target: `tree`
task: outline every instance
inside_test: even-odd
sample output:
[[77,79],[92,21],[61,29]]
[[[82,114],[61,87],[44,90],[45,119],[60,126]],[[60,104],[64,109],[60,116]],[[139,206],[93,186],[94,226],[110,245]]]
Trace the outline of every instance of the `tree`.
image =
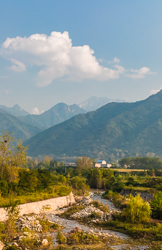
[[19,167],[25,166],[27,162],[26,159],[26,150],[27,148],[22,146],[21,141],[21,140],[18,141],[13,139],[12,133],[7,132],[3,132],[3,134],[4,135],[0,136],[0,180],[6,179],[8,182],[17,182],[18,180],[18,171]]
[[94,163],[94,159],[93,158],[89,158],[89,159],[85,156],[81,157],[83,158],[78,158],[77,161],[77,168],[82,169],[88,169],[92,167]]
[[153,199],[150,204],[151,205],[152,213],[152,217],[158,219],[160,219],[161,221],[162,217],[162,192],[160,191],[155,194]]
[[126,216],[127,221],[134,223],[136,222],[137,223],[146,222],[150,219],[151,211],[149,203],[144,201],[140,196],[139,193],[136,197],[130,196],[130,199],[127,205],[127,206],[124,211],[124,215]]

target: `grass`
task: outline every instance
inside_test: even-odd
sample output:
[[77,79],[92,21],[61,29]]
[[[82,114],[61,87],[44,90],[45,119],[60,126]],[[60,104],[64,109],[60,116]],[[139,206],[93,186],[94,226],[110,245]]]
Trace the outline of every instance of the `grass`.
[[154,222],[150,220],[150,222],[143,224],[129,223],[124,221],[117,220],[113,221],[109,221],[100,223],[97,225],[105,229],[108,229],[124,233],[136,239],[141,239],[144,241],[162,241],[162,224],[157,222]]
[[132,190],[137,191],[141,192],[139,191],[143,192],[147,192],[153,194],[157,192],[157,191],[155,188],[141,187],[136,186],[138,187],[135,187],[131,186],[133,187],[127,186],[125,186],[124,189],[127,190]]
[[122,168],[124,169],[120,168],[116,168],[114,169],[112,168],[113,171],[124,172],[142,172],[146,170],[142,169],[126,169]]
[[100,201],[95,200],[91,202],[92,205],[97,208],[106,213],[110,212],[109,211],[109,209],[108,205],[105,204],[104,206],[104,204],[99,202]]
[[52,193],[47,192],[41,192],[29,193],[22,195],[15,196],[15,195],[10,196],[6,197],[0,197],[0,207],[4,207],[8,205],[11,198],[12,198],[12,201],[17,201],[19,205],[20,204],[23,204],[33,202],[49,199],[61,196],[65,196],[69,194],[70,194],[71,190],[69,187],[66,187],[66,189],[63,187],[59,187],[61,188],[57,188],[56,192]]
[[78,206],[76,205],[73,206],[69,207],[64,213],[60,215],[60,217],[67,218],[71,217],[69,216],[72,215],[74,213],[81,211],[81,210],[85,208],[81,205]]

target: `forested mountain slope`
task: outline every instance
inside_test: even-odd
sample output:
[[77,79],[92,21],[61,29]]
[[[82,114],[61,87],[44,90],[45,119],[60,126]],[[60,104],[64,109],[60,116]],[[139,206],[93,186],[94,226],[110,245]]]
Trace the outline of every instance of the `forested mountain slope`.
[[68,105],[64,103],[58,103],[50,109],[39,115],[30,115],[22,117],[21,116],[21,120],[28,122],[30,124],[34,125],[43,129],[46,129],[62,122],[76,115],[81,113],[85,113],[86,111],[75,104],[73,105]]
[[69,120],[48,129],[42,132],[28,140],[24,145],[29,145],[29,155],[33,156],[44,155],[50,155],[61,156],[65,155],[70,156],[81,156],[85,155],[89,157],[104,158],[111,161],[115,159],[130,155],[132,156],[138,154],[142,156],[150,152],[154,153],[162,157],[162,90],[160,92],[147,98],[146,100],[133,103],[110,103],[95,111],[84,114],[77,115]]
[[4,131],[13,132],[13,136],[18,140],[18,139],[22,139],[24,141],[28,139],[41,131],[38,127],[34,126],[22,121],[18,118],[12,115],[1,109],[0,110],[0,133],[1,135],[3,130]]

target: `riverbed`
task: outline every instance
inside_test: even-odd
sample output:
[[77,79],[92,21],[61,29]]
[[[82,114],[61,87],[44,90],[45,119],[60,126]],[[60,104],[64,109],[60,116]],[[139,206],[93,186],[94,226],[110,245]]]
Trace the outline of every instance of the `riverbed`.
[[[86,232],[97,233],[102,235],[102,233],[107,234],[105,235],[113,237],[111,236],[117,237],[120,239],[127,240],[131,238],[127,235],[119,232],[116,232],[111,230],[107,230],[103,229],[103,230],[88,226],[80,223],[74,220],[67,219],[59,217],[59,216],[52,213],[51,212],[48,216],[49,220],[58,224],[64,227],[62,230],[62,233],[69,233],[73,228],[78,227]],[[115,211],[119,211],[110,200],[102,199],[101,195],[92,193],[90,193],[90,197],[94,200],[96,200],[103,203],[104,205],[106,204],[108,205],[111,212]],[[117,246],[111,246],[113,250],[120,249],[124,249],[123,246],[125,245],[119,245]],[[138,249],[142,250],[148,249],[147,248],[147,246],[139,246],[138,245]],[[56,239],[56,235],[55,233],[53,234],[54,238],[54,243],[55,247],[57,244]],[[137,249],[137,248],[131,248],[133,249]]]

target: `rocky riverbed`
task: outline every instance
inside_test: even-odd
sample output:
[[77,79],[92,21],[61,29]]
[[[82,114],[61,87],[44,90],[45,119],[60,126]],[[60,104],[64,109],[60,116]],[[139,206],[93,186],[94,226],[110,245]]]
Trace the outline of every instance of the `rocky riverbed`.
[[[60,209],[53,214],[54,213],[48,214],[48,217],[51,221],[63,226],[62,233],[67,234],[71,232],[75,228],[79,228],[80,230],[84,230],[84,232],[88,232],[91,233],[96,236],[113,237],[123,240],[127,241],[131,238],[127,235],[119,232],[115,232],[111,230],[99,229],[86,224],[86,225],[74,220],[80,217],[84,218],[88,217],[91,213],[99,213],[101,216],[101,220],[106,220],[110,217],[113,212],[120,212],[113,204],[113,203],[101,197],[102,193],[100,194],[95,194],[91,192],[88,197],[84,197],[81,201],[78,202],[78,205],[82,205],[86,206],[84,209],[71,215],[70,219],[61,218],[59,215],[67,210],[69,208]],[[128,249],[135,250],[144,250],[148,248],[147,246],[139,246],[141,245],[130,247],[129,244],[122,244],[120,245],[111,245],[111,248],[115,250],[119,249],[120,250],[124,250]],[[101,202],[105,205],[109,205],[109,213],[104,217],[105,213],[89,204],[93,201],[97,201]],[[54,245],[56,246],[57,244],[56,240],[54,238]],[[98,222],[93,220],[92,220],[91,222]],[[56,236],[56,233],[52,235]]]
[[[130,237],[125,234],[119,232],[115,232],[111,230],[100,229],[94,226],[96,222],[100,222],[110,220],[113,212],[120,212],[113,204],[113,203],[101,197],[102,193],[98,195],[92,192],[86,197],[82,197],[76,205],[84,208],[79,211],[74,213],[67,219],[60,217],[60,214],[64,213],[69,207],[56,210],[46,214],[46,218],[48,218],[49,223],[56,223],[62,227],[61,231],[66,238],[71,234],[77,231],[81,232],[83,230],[86,234],[86,232],[92,235],[99,237],[103,237],[109,239],[116,239],[124,243],[117,245],[112,245],[112,243],[108,245],[111,249],[118,250],[116,249],[123,250],[130,249],[135,250],[137,249],[144,250],[148,248],[147,246],[136,246],[130,247],[128,243]],[[48,250],[48,240],[44,237],[42,237],[43,233],[42,232],[42,227],[39,221],[39,215],[27,215],[21,217],[17,220],[16,225],[19,231],[24,232],[19,236],[15,237],[13,242],[10,243],[10,245],[14,245],[18,247],[17,249],[21,249],[21,241],[25,238],[37,239],[41,247],[46,245]],[[98,201],[104,205],[108,205],[109,208],[107,212],[100,211],[100,207],[95,207],[93,201]],[[93,214],[97,214],[99,218],[92,218],[89,224],[82,222],[83,223],[76,221],[79,219],[84,219],[88,218]],[[58,244],[56,239],[57,237],[57,231],[53,232],[49,232],[53,239],[54,248]],[[0,250],[5,250],[8,246],[4,246],[0,241]],[[34,234],[29,232],[28,231],[36,232]],[[81,247],[76,249],[82,249]],[[27,232],[24,231],[27,230]]]

